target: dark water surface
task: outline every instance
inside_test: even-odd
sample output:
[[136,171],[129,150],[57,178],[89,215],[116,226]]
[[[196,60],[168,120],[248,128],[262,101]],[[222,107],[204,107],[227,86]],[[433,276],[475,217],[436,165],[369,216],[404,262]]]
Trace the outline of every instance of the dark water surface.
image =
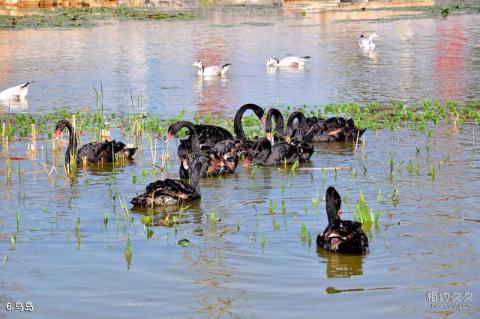
[[[317,145],[312,162],[293,175],[274,168],[238,169],[233,176],[201,180],[202,200],[183,209],[178,227],[160,226],[168,214],[155,214],[152,239],[147,237],[140,213],[132,212],[127,219],[120,200],[128,202],[150,182],[160,178],[178,177],[178,159],[169,160],[168,171],[152,173],[151,153],[145,139],[135,163],[111,170],[82,172],[73,184],[62,177],[63,150],[56,159],[58,172],[47,176],[54,163],[51,140],[37,140],[37,154],[33,158],[7,161],[1,156],[0,177],[0,317],[39,318],[285,318],[311,318],[339,316],[355,311],[357,318],[412,318],[479,317],[479,260],[480,155],[477,127],[466,125],[458,131],[447,125],[438,125],[421,132],[410,129],[368,131],[356,152],[353,145]],[[479,15],[386,22],[350,22],[322,23],[313,18],[245,16],[214,16],[207,20],[188,22],[114,22],[90,29],[0,32],[0,43],[4,58],[0,60],[0,87],[34,78],[28,109],[33,112],[47,112],[52,106],[65,105],[75,108],[96,104],[92,86],[103,82],[107,110],[129,112],[129,94],[145,96],[143,109],[174,116],[181,109],[231,113],[247,100],[265,104],[293,104],[400,99],[413,100],[429,96],[441,99],[479,97]],[[315,236],[325,228],[327,221],[322,198],[329,185],[336,186],[344,199],[344,217],[350,219],[361,190],[373,212],[381,211],[380,226],[369,233],[371,252],[364,256],[342,256],[317,250]],[[270,54],[280,56],[289,53],[313,55],[304,71],[267,74],[262,64]],[[189,64],[197,58],[210,62],[230,62],[234,65],[227,80],[199,82]],[[473,300],[465,310],[447,311],[433,308],[426,294],[444,292],[473,293]],[[362,30],[374,30],[381,35],[376,50],[366,56],[356,48],[355,37]],[[4,303],[17,300],[33,302],[34,314],[5,312]],[[27,140],[9,144],[9,154],[26,157]],[[129,271],[123,254],[129,238],[132,244],[133,258]],[[301,223],[305,224],[314,241],[301,240]],[[335,166],[347,169],[322,173],[318,168]],[[408,161],[418,166],[418,172],[407,173]],[[399,206],[392,202],[393,189],[398,188]],[[176,245],[182,237],[190,240],[190,247]],[[390,155],[394,161],[394,176],[389,176]],[[12,250],[11,235],[16,234],[16,247]],[[155,161],[160,166],[161,143]],[[210,220],[213,211],[220,220],[215,223]],[[269,200],[277,210],[269,213]],[[83,144],[94,137],[83,135]],[[435,177],[427,175],[435,167]],[[6,177],[11,169],[11,183]]]

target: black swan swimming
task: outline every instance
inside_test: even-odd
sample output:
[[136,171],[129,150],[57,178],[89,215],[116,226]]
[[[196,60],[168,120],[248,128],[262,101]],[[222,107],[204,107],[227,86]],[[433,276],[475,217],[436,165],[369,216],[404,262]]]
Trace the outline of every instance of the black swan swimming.
[[328,218],[328,225],[322,234],[317,235],[317,245],[322,247],[327,250],[340,253],[351,253],[358,254],[368,252],[368,239],[362,229],[362,224],[358,222],[341,219],[342,212],[341,209],[341,197],[334,187],[330,186],[326,192],[326,210]]
[[252,148],[247,152],[246,157],[244,161],[244,165],[248,166],[251,161],[259,165],[266,166],[274,166],[284,164],[291,164],[296,161],[300,161],[300,157],[296,146],[285,142],[280,143],[272,146],[270,142],[267,138],[262,137],[257,140],[254,144]]
[[254,141],[246,138],[242,123],[242,119],[244,114],[247,110],[252,110],[261,121],[264,126],[265,122],[263,117],[264,111],[261,107],[255,104],[246,104],[239,108],[234,118],[234,126],[235,138],[227,139],[216,144],[209,150],[218,156],[232,156],[235,154],[240,157],[245,155],[247,151],[253,147]]
[[228,173],[233,174],[238,163],[238,157],[234,156],[220,156],[208,150],[206,154],[202,154],[198,140],[198,136],[194,124],[188,121],[178,121],[170,126],[167,130],[167,137],[166,142],[168,143],[173,136],[182,128],[187,128],[189,132],[193,154],[188,153],[185,144],[180,143],[177,152],[177,154],[181,161],[179,173],[181,178],[187,178],[190,176],[192,168],[197,160],[201,158],[206,158],[207,162],[207,166],[202,176],[214,176]]
[[69,132],[69,143],[65,155],[65,163],[69,164],[72,157],[76,154],[77,161],[81,163],[85,157],[88,163],[110,162],[110,163],[115,161],[118,156],[131,160],[137,149],[138,148],[130,148],[120,141],[116,141],[92,142],[84,145],[77,150],[77,141],[74,129],[71,123],[66,120],[60,120],[55,127],[55,135],[57,139],[61,136],[63,130],[67,128]]
[[355,141],[362,136],[366,129],[360,129],[356,127],[353,118],[346,120],[342,117],[332,117],[327,119],[323,119],[316,117],[305,118],[302,112],[295,111],[290,116],[293,120],[298,119],[299,123],[297,127],[294,131],[294,134],[297,139],[308,143],[313,142],[342,142]]
[[[233,135],[227,130],[218,126],[202,124],[194,124],[199,138],[199,143],[201,150],[207,150],[222,141],[229,140],[233,140]],[[241,121],[242,121],[243,115],[249,109],[254,111],[257,116],[263,123],[264,121],[263,117],[264,113],[263,109],[254,104],[244,104],[236,113],[234,119],[234,131],[237,138],[245,138],[245,135]],[[190,137],[181,141],[188,152],[192,152],[192,141]]]
[[191,184],[183,181],[170,179],[160,180],[150,183],[146,188],[146,192],[132,199],[131,203],[136,207],[167,206],[172,205],[176,205],[196,200],[201,198],[199,183],[199,179],[204,173],[208,165],[208,158],[202,157],[196,161],[192,170],[192,175]]
[[[306,142],[304,141],[303,134],[305,130],[306,125],[304,119],[303,114],[299,112],[293,112],[287,120],[287,126],[286,139],[287,143],[297,146],[297,151],[299,154],[301,162],[305,162],[309,161],[314,151],[314,147]],[[298,123],[297,128],[294,128],[294,123],[295,119],[298,119]],[[300,115],[296,114],[299,113]]]

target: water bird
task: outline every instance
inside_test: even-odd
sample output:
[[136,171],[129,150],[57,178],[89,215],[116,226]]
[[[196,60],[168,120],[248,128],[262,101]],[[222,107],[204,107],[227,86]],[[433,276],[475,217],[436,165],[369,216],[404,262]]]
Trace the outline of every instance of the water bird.
[[55,127],[55,135],[56,139],[59,139],[64,129],[67,128],[69,132],[69,143],[65,155],[65,162],[67,165],[71,163],[71,159],[76,157],[77,162],[82,162],[84,157],[88,163],[113,162],[118,158],[123,157],[130,161],[138,148],[128,147],[123,143],[119,141],[115,141],[93,142],[84,145],[77,150],[77,141],[74,128],[70,122],[66,120],[60,120]]
[[26,99],[28,94],[28,86],[35,81],[31,81],[12,87],[8,88],[0,92],[0,100],[5,101],[22,101]]
[[200,148],[198,134],[194,125],[188,121],[178,121],[170,126],[167,130],[167,134],[166,143],[168,143],[175,134],[183,128],[188,128],[193,153],[189,153],[184,144],[180,143],[180,144],[177,150],[177,154],[180,159],[180,168],[179,173],[181,178],[188,178],[191,174],[196,162],[200,160],[202,161],[206,161],[206,168],[203,172],[203,176],[215,176],[223,174],[233,174],[238,163],[238,157],[233,155],[220,155],[217,153],[207,151],[205,155]]
[[208,165],[208,159],[204,157],[200,157],[195,163],[192,169],[192,174],[191,183],[172,179],[159,180],[151,183],[146,187],[146,191],[142,194],[133,198],[130,202],[136,207],[166,206],[177,205],[196,200],[201,198],[199,182],[199,178],[203,175]]
[[[295,121],[291,119],[292,115],[289,117],[287,125],[287,131],[290,135],[287,134],[284,138],[284,117],[278,109],[272,108],[267,112],[267,117],[265,127],[265,131],[268,139],[273,146],[278,144],[287,143],[294,146],[296,150],[298,156],[299,162],[305,162],[309,161],[314,151],[314,147],[303,141],[291,138],[295,131],[293,127],[294,122]],[[272,120],[276,121],[275,122],[275,131],[276,132],[272,133]]]
[[310,59],[310,56],[305,56],[299,57],[293,56],[289,56],[278,60],[280,59],[274,58],[269,58],[266,63],[266,67],[295,67],[299,68],[304,66],[307,59]]
[[195,66],[199,69],[197,73],[200,76],[204,77],[221,76],[225,76],[226,73],[229,69],[231,65],[232,64],[228,63],[221,65],[216,65],[205,67],[204,67],[202,62],[197,60],[191,66]]
[[[291,113],[287,123],[287,135],[294,137],[299,141],[302,141],[307,143],[318,142],[342,142],[355,141],[363,135],[366,129],[357,128],[352,118],[346,120],[342,117],[332,117],[325,119],[317,117],[312,117],[306,118],[302,112],[296,111]],[[295,120],[299,121],[296,127],[293,124]]]
[[267,138],[262,137],[257,140],[254,144],[252,148],[248,151],[244,160],[244,165],[247,166],[252,162],[259,165],[266,166],[274,166],[284,164],[292,164],[300,159],[297,152],[297,148],[295,146],[285,142],[277,144],[272,146],[270,142]]
[[218,155],[219,156],[226,156],[235,154],[238,156],[242,156],[253,146],[254,142],[253,140],[247,138],[243,126],[242,121],[244,114],[247,110],[252,110],[263,125],[265,124],[264,111],[261,107],[255,104],[250,103],[244,105],[238,109],[235,115],[234,120],[234,128],[235,136],[224,140],[217,143],[209,149],[209,151]]
[[330,251],[340,253],[349,253],[358,254],[368,252],[368,239],[362,229],[362,224],[358,222],[347,220],[342,220],[341,201],[341,197],[334,187],[330,186],[326,192],[326,209],[328,220],[328,224],[323,233],[318,235],[316,241],[318,246]]
[[366,49],[371,49],[375,48],[375,44],[373,40],[378,37],[380,37],[374,32],[370,32],[365,34],[361,34],[359,38],[358,39],[358,47]]

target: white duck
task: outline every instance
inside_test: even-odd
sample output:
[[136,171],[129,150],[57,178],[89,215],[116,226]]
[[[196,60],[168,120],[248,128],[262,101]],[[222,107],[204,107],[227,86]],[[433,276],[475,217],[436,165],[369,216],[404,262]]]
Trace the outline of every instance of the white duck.
[[28,86],[34,81],[30,81],[13,87],[8,88],[0,92],[0,100],[3,101],[22,101],[26,99],[27,98],[28,90]]
[[200,61],[195,61],[191,66],[195,66],[199,69],[197,73],[200,76],[208,77],[211,76],[224,76],[230,67],[231,65],[230,63],[224,64],[220,66],[212,66],[204,67],[202,62]]
[[266,63],[266,67],[303,67],[305,64],[306,60],[310,58],[310,56],[305,56],[299,57],[293,56],[289,56],[280,60],[276,58],[269,58]]
[[379,36],[374,32],[370,32],[370,33],[360,35],[360,36],[358,39],[358,45],[360,48],[371,49],[375,48],[375,44],[373,40]]

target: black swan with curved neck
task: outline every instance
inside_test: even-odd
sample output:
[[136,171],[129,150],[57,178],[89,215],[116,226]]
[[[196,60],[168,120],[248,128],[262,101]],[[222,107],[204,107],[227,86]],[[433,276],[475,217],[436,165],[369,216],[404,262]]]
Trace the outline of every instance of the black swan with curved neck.
[[180,143],[177,153],[181,161],[179,174],[181,178],[189,178],[196,161],[200,159],[207,159],[207,166],[203,173],[203,176],[214,176],[222,174],[233,173],[238,163],[238,157],[234,157],[216,156],[218,155],[207,150],[207,154],[202,153],[198,142],[199,138],[194,125],[188,121],[178,121],[170,126],[167,130],[167,137],[166,142],[168,143],[171,138],[182,128],[187,128],[189,132],[193,154],[189,154],[184,144]]
[[70,122],[66,120],[60,120],[55,127],[55,135],[57,139],[61,136],[63,130],[67,128],[69,132],[69,143],[65,155],[65,163],[70,163],[70,159],[76,155],[78,162],[82,162],[85,157],[88,163],[110,162],[114,162],[117,156],[122,156],[130,161],[138,148],[130,148],[120,141],[116,141],[92,142],[84,145],[77,150],[77,141],[74,128]]
[[341,208],[341,197],[334,187],[330,186],[326,192],[326,210],[328,218],[328,225],[322,234],[319,234],[316,241],[318,246],[320,246],[327,250],[340,253],[354,253],[358,254],[368,252],[368,239],[362,229],[362,224],[358,222],[347,220],[342,220],[341,217],[342,213]]
[[252,149],[248,151],[246,157],[244,161],[244,165],[248,166],[251,161],[259,165],[266,166],[273,166],[280,165],[285,163],[290,164],[294,163],[296,161],[301,161],[301,157],[300,157],[296,146],[285,142],[280,143],[272,146],[270,142],[267,138],[262,137],[257,140],[253,146]]
[[[274,143],[283,142],[284,140],[284,118],[280,111],[276,108],[272,108],[268,110],[265,125],[265,131],[267,135],[267,139],[271,142],[272,146]],[[272,118],[275,123],[275,129],[272,134]]]
[[195,163],[192,170],[192,176],[191,183],[170,179],[160,180],[150,183],[146,188],[146,192],[132,199],[131,203],[136,207],[165,206],[182,204],[183,203],[193,201],[201,198],[199,182],[199,178],[203,175],[208,165],[208,159],[204,157],[200,157]]
[[242,119],[244,114],[247,110],[252,110],[261,121],[263,125],[265,122],[263,117],[264,111],[261,107],[255,104],[249,103],[251,104],[246,104],[239,108],[234,118],[234,131],[236,136],[235,138],[227,139],[216,144],[210,149],[211,152],[217,154],[217,156],[232,156],[235,154],[238,156],[244,156],[248,150],[253,147],[254,141],[246,138],[242,123]]
[[347,120],[342,117],[332,117],[327,119],[323,119],[315,117],[307,118],[299,111],[291,113],[292,120],[298,119],[299,125],[294,133],[296,138],[305,142],[342,142],[355,141],[363,135],[366,129],[360,129],[356,127],[353,119],[351,118]]
[[[233,135],[227,130],[221,127],[212,125],[202,124],[194,124],[198,134],[200,149],[209,149],[221,141],[230,140],[234,139]],[[263,109],[254,104],[244,104],[236,113],[234,119],[234,131],[237,138],[245,138],[245,134],[243,129],[242,122],[243,115],[248,109],[252,110],[263,123],[264,121],[263,117],[264,113]],[[192,140],[190,136],[189,138],[181,141],[185,148],[190,152],[192,151]]]

